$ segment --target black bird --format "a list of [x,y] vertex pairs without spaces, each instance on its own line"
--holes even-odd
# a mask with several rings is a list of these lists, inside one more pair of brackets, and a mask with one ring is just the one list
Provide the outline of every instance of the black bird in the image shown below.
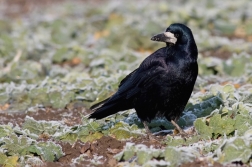
[[147,123],[157,116],[160,117],[164,117],[174,125],[178,129],[180,133],[185,133],[175,122],[179,118],[185,107],[190,97],[198,74],[198,66],[197,62],[198,50],[191,30],[186,26],[179,23],[169,25],[165,32],[154,36],[150,39],[152,40],[166,43],[166,47],[161,48],[156,51],[145,59],[140,65],[140,66],[128,75],[120,82],[118,91],[113,95],[105,100],[92,106],[91,108],[94,112],[88,117],[99,119],[106,117],[117,112],[134,108],[139,118],[140,118],[144,125],[149,137],[151,137],[150,131],[147,125]]

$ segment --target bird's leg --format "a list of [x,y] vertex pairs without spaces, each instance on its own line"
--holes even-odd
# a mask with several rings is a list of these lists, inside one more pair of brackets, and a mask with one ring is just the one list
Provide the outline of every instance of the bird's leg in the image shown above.
[[184,130],[179,127],[179,126],[175,121],[171,120],[171,122],[176,128],[182,136],[187,136],[187,134]]
[[147,135],[150,140],[156,140],[154,136],[152,134],[147,124],[147,121],[143,121],[143,124],[145,128]]
[[143,121],[143,124],[145,128],[146,132],[148,135],[148,137],[150,133],[151,135],[151,132],[148,126],[146,121]]

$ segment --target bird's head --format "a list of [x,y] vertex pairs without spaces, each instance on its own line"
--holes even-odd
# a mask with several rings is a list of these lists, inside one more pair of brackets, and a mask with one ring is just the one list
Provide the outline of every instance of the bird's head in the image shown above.
[[181,45],[189,43],[187,42],[191,42],[195,43],[192,32],[191,32],[190,28],[189,28],[183,24],[178,23],[174,23],[169,26],[164,33],[161,33],[156,35],[151,38],[151,40],[160,42],[164,42],[168,45],[174,45],[178,44]]

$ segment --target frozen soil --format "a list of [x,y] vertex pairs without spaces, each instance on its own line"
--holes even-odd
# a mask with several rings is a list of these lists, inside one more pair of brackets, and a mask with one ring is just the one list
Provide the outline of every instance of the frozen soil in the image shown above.
[[[152,146],[155,148],[162,148],[166,146],[158,141],[151,141],[145,137],[134,138],[127,140],[121,141],[109,136],[103,136],[103,137],[93,142],[89,142],[85,143],[78,141],[72,145],[66,142],[58,141],[53,141],[61,145],[62,149],[66,156],[61,157],[57,162],[46,162],[43,166],[67,166],[71,165],[76,166],[81,166],[92,165],[89,160],[94,158],[94,156],[101,156],[103,157],[99,160],[104,163],[97,166],[116,166],[118,162],[112,157],[117,153],[121,152],[126,143],[126,142],[130,142],[138,144],[143,144],[149,147]],[[24,122],[26,116],[32,117],[36,120],[43,120],[50,121],[55,120],[60,121],[64,121],[65,124],[71,126],[81,124],[81,115],[86,115],[91,111],[88,111],[83,108],[71,110],[66,109],[64,110],[56,110],[49,108],[42,110],[38,110],[37,112],[25,113],[13,113],[13,114],[1,112],[0,115],[0,124],[4,125],[5,124],[11,123],[14,125],[22,126]],[[77,164],[73,164],[72,160],[85,153],[87,156],[88,154],[87,160],[81,161],[81,165]],[[46,141],[51,139],[46,136],[40,136],[40,140]],[[165,136],[157,136],[157,140],[162,141]]]
[[86,115],[87,113],[87,111],[83,109],[84,110],[70,110],[66,109],[62,110],[56,110],[49,108],[45,108],[47,109],[42,109],[35,112],[23,113],[15,113],[11,114],[11,113],[0,112],[0,124],[5,124],[12,123],[13,125],[17,125],[22,126],[22,122],[23,123],[26,116],[28,116],[32,117],[36,120],[42,120],[51,121],[53,120],[58,121],[62,121],[67,125],[71,126],[79,124],[81,124],[81,115]]
[[[161,143],[163,142],[151,141],[145,137],[133,138],[126,140],[121,141],[109,136],[104,136],[96,141],[86,143],[79,141],[73,144],[70,144],[66,142],[58,141],[53,141],[61,145],[62,149],[65,154],[66,155],[62,157],[55,162],[45,162],[44,166],[53,167],[57,166],[61,167],[66,166],[94,166],[89,160],[93,159],[96,156],[101,156],[100,162],[103,164],[95,165],[96,166],[118,166],[118,162],[112,157],[117,153],[121,152],[127,141],[138,144],[143,144],[149,147],[151,146],[155,148],[163,148],[167,146]],[[63,110],[48,108],[39,110],[35,112],[23,113],[12,113],[0,112],[0,124],[5,125],[9,123],[22,127],[26,116],[32,117],[36,120],[44,120],[49,121],[54,120],[59,121],[63,121],[66,125],[71,126],[75,125],[82,124],[81,116],[86,115],[91,112],[83,107],[79,107],[72,109],[63,109]],[[0,2],[0,5],[4,5],[9,6],[3,12],[5,16],[12,18],[16,18],[20,17],[25,16],[31,11],[36,9],[39,5],[43,6],[50,5],[52,1],[48,0],[43,1],[38,1],[30,2],[23,0],[14,0],[12,1],[4,0]],[[211,56],[217,57],[226,60],[232,55],[232,53],[222,48],[218,48],[214,49],[210,48],[212,49],[201,51],[202,55],[206,57]],[[219,167],[223,166],[222,164],[215,162],[212,164],[204,159],[200,160],[196,160],[192,162],[181,165],[181,167],[201,167],[214,166]],[[87,155],[86,160],[81,161],[81,164],[73,164],[72,160],[73,160],[84,154]],[[51,139],[46,136],[41,136],[40,140],[46,141]],[[166,136],[158,136],[157,139],[159,141],[163,141]],[[243,165],[238,163],[236,164],[230,164],[225,166],[241,166]],[[12,8],[18,8],[18,10],[8,10]],[[101,1],[96,0],[97,3]],[[57,4],[59,1],[57,0]],[[235,36],[232,38],[236,38]]]
[[[53,141],[58,144],[61,145],[62,149],[65,154],[66,155],[62,157],[55,162],[45,162],[44,166],[52,167],[57,166],[61,167],[72,166],[99,166],[101,167],[106,166],[117,166],[118,164],[117,160],[113,156],[120,152],[121,152],[127,142],[131,142],[137,144],[141,144],[145,145],[149,147],[151,146],[155,148],[165,148],[166,145],[161,142],[165,140],[165,136],[156,136],[156,141],[149,140],[148,138],[144,136],[121,141],[109,136],[104,136],[96,141],[84,143],[78,140],[75,144],[70,144],[66,142],[58,141]],[[5,124],[10,123],[21,126],[26,116],[27,115],[32,117],[36,120],[48,120],[46,121],[55,120],[63,120],[66,124],[70,126],[74,125],[81,124],[81,115],[85,115],[91,112],[84,109],[76,110],[67,110],[69,109],[61,110],[56,110],[49,108],[43,110],[39,110],[38,112],[34,112],[26,114],[12,114],[0,113],[0,124]],[[188,163],[182,165],[182,167],[206,167],[210,165],[219,167],[223,165],[216,162],[213,164],[204,160],[196,160],[196,161]],[[84,160],[81,161],[81,164],[73,163],[73,160],[77,158],[82,154],[86,155]],[[101,164],[93,164],[89,161],[94,158],[94,156],[102,158],[98,161],[103,163]],[[41,136],[39,140],[47,141],[51,139],[46,136]],[[234,164],[230,166],[237,166]]]
[[[96,156],[100,156],[103,157],[99,160],[104,163],[96,165],[97,166],[116,166],[117,162],[113,157],[116,154],[120,152],[123,148],[125,144],[125,141],[120,141],[108,136],[103,136],[103,137],[91,143],[90,142],[84,143],[80,141],[78,141],[72,145],[68,143],[61,142],[57,143],[60,144],[65,154],[66,155],[62,157],[56,162],[48,162],[44,165],[49,167],[52,166],[71,166],[69,165],[78,166],[84,166],[91,165],[89,159],[93,159],[95,155]],[[87,155],[87,160],[85,160],[81,161],[81,164],[74,164],[73,165],[72,160],[78,157],[84,153]]]

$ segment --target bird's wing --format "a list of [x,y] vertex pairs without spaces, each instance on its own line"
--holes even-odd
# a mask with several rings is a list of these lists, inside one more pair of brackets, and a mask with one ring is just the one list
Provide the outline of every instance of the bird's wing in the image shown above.
[[149,73],[142,72],[141,77],[137,82],[136,85],[129,90],[127,92],[126,99],[128,99],[132,97],[136,94],[144,90],[146,90],[153,85],[153,83],[157,81],[160,77],[160,76],[164,76],[167,75],[168,71],[161,67],[160,66],[156,67],[155,66],[150,69],[153,69],[147,72]]
[[163,52],[159,51],[156,51],[151,55],[146,58],[139,67],[129,74],[120,82],[118,91],[112,96],[104,101],[92,107],[93,109],[101,107],[103,103],[106,104],[110,104],[125,100],[126,100],[132,97],[142,90],[151,86],[153,81],[157,80],[157,78],[162,78],[166,76],[169,76],[169,67],[167,66]]
[[136,69],[129,74],[120,82],[119,87],[121,87],[127,80],[131,78],[134,73],[138,70],[138,68]]
[[[119,86],[118,92],[116,93],[117,97],[123,97],[127,99],[131,98],[133,96],[139,92],[143,89],[146,89],[152,85],[158,78],[162,78],[170,75],[169,67],[161,61],[164,59],[149,59],[152,61],[145,61],[139,68],[135,70],[127,76],[122,80]],[[113,101],[117,99],[116,97],[111,99]],[[172,81],[168,81],[172,84],[174,82]],[[174,77],[172,79],[175,81]]]

